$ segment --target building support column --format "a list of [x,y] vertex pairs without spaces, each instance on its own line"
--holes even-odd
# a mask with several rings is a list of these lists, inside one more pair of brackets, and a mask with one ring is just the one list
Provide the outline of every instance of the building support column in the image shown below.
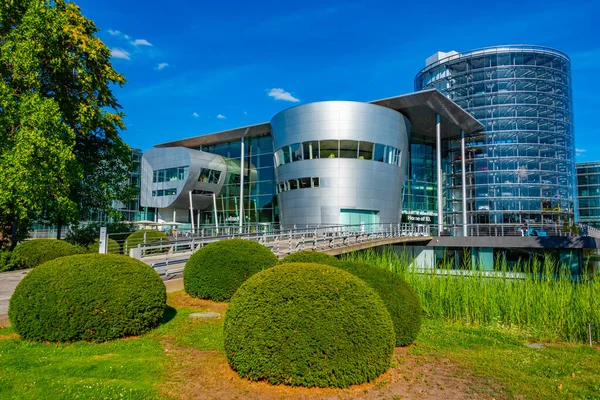
[[244,167],[245,159],[245,139],[243,136],[241,139],[241,150],[240,173],[240,187],[239,210],[239,233],[242,233],[243,222],[244,218]]
[[438,235],[441,235],[443,231],[443,195],[442,176],[442,172],[441,141],[441,116],[438,114],[436,117],[436,161],[437,197],[438,228]]
[[194,217],[193,205],[192,200],[192,191],[189,191],[189,197],[190,213],[191,231],[192,234],[195,234]]
[[214,192],[212,195],[213,199],[213,204],[214,216],[215,222],[216,232],[218,235],[219,230],[218,219],[217,207],[216,196]]
[[466,168],[465,145],[465,133],[464,129],[461,133],[461,175],[462,197],[462,209],[463,231],[463,236],[468,236],[467,223],[467,218],[466,185]]

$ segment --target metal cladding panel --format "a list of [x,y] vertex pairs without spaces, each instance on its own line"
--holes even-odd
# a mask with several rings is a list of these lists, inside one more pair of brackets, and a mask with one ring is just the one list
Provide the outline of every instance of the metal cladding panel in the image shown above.
[[281,224],[286,228],[325,224],[336,225],[342,223],[340,209],[353,209],[377,212],[381,223],[400,223],[402,200],[402,189],[405,179],[406,158],[408,154],[408,134],[411,125],[403,115],[393,110],[371,104],[347,102],[323,102],[294,107],[276,115],[271,122],[275,148],[307,141],[331,139],[365,141],[392,146],[402,151],[400,166],[377,161],[348,158],[326,158],[294,161],[275,168],[276,183],[302,178],[319,178],[319,187],[291,189],[278,194]]
[[[169,208],[173,207],[183,209],[189,208],[189,192],[195,189],[203,190],[219,194],[224,184],[227,173],[227,167],[223,158],[217,155],[181,147],[171,147],[167,148],[156,148],[148,150],[143,154],[141,172],[141,188],[140,205],[146,207]],[[185,180],[179,180],[163,182],[153,182],[153,171],[184,166],[190,167]],[[202,168],[220,171],[221,175],[217,184],[197,182]],[[195,209],[204,209],[212,205],[212,198],[193,194],[192,203]],[[152,197],[152,190],[176,189],[177,195]]]

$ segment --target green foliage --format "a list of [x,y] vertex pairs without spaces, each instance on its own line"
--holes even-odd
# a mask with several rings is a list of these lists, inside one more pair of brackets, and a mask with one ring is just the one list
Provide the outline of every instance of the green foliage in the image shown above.
[[0,272],[4,272],[12,269],[12,265],[11,260],[12,253],[10,251],[6,250],[0,250]]
[[156,245],[163,244],[168,244],[169,240],[166,234],[157,230],[153,230],[148,229],[144,230],[139,230],[129,235],[125,241],[124,246],[124,250],[125,254],[128,254],[129,250],[136,247],[140,244],[147,243],[152,243]]
[[78,6],[65,0],[45,1],[21,0],[0,3],[0,74],[3,78],[0,84],[0,184],[0,237],[15,244],[19,227],[34,218],[42,217],[63,224],[92,209],[111,209],[113,200],[128,200],[131,194],[126,183],[131,165],[130,149],[119,136],[119,131],[124,128],[120,106],[112,92],[113,85],[122,85],[126,80],[112,68],[110,49],[95,35],[98,30],[93,22],[83,16]]
[[186,263],[183,276],[185,290],[190,296],[217,301],[228,301],[244,281],[259,271],[274,266],[277,262],[277,258],[268,248],[254,241],[239,239],[230,239],[211,243],[195,252]]
[[64,240],[72,244],[78,244],[82,246],[87,247],[99,238],[100,227],[107,227],[107,234],[127,233],[131,232],[131,225],[119,222],[108,223],[100,222],[96,222],[94,223],[82,224],[72,227]]
[[[121,254],[121,248],[120,244],[116,241],[112,239],[108,238],[107,243],[107,254]],[[86,251],[88,253],[98,253],[99,251],[99,239],[95,239],[94,241],[87,246]]]
[[14,250],[11,257],[12,269],[24,269],[33,268],[48,261],[61,257],[68,256],[81,253],[78,249],[72,245],[62,240],[48,239],[35,239],[25,241],[19,244]]
[[396,341],[396,346],[405,346],[414,342],[420,330],[422,309],[420,301],[414,289],[405,281],[388,270],[366,264],[344,261],[346,262],[338,262],[335,266],[358,277],[363,280],[373,288],[379,295],[383,301],[392,319],[394,326]]
[[339,261],[336,257],[322,253],[314,251],[300,251],[302,252],[293,253],[285,257],[279,262],[280,264],[289,263],[313,263],[332,266],[336,266]]
[[360,279],[342,270],[324,265],[299,263],[281,265],[259,272],[245,282],[231,299],[224,323],[224,346],[229,363],[241,376],[254,380],[266,380],[273,384],[286,384],[294,386],[343,387],[373,380],[389,368],[395,342],[393,324],[383,302],[374,290]]
[[410,257],[406,253],[366,251],[346,255],[347,260],[362,262],[392,271],[407,281],[415,290],[420,299],[425,314],[428,318],[465,322],[471,325],[512,327],[527,331],[533,340],[554,340],[584,343],[588,341],[588,324],[591,324],[593,340],[600,341],[600,275],[584,275],[573,280],[568,265],[560,266],[552,256],[546,254],[541,262],[536,258],[520,265],[521,272],[515,272],[503,258],[496,260],[495,271],[472,270],[468,271],[453,270],[453,264],[446,259],[435,269],[420,270],[412,266]]
[[159,276],[152,268],[138,260],[124,256],[114,255],[87,254],[61,258],[50,261],[29,272],[19,284],[10,300],[9,309],[9,317],[16,332],[25,339],[35,341],[56,341],[61,342],[83,340],[100,342],[126,336],[141,334],[157,326],[162,318],[166,300],[166,288]]

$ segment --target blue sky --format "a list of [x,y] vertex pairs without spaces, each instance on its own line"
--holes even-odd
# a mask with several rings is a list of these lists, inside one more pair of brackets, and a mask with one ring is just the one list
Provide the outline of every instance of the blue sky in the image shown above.
[[432,0],[427,2],[319,1],[223,1],[219,2],[168,0],[143,2],[123,0],[76,0],[87,17],[93,19],[101,30],[98,35],[113,51],[113,66],[126,77],[128,84],[114,90],[126,113],[124,139],[130,146],[146,149],[157,143],[267,121],[277,112],[296,104],[326,100],[347,100],[366,101],[412,92],[414,75],[424,66],[424,60],[436,51],[464,51],[481,47],[506,44],[531,44],[554,47],[567,53],[572,58],[576,143],[579,161],[600,160],[600,126],[597,122],[600,111],[600,56],[600,1],[555,2],[551,1],[453,2]]

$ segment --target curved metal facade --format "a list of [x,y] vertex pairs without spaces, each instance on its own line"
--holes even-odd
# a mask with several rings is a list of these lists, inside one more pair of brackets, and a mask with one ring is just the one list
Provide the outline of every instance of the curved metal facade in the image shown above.
[[[455,53],[424,68],[415,78],[415,90],[437,89],[470,113],[486,126],[482,134],[467,138],[466,158],[468,213],[468,223],[484,223],[561,222],[572,220],[577,214],[573,120],[570,59],[563,53],[549,48],[530,46],[504,46],[475,50],[459,54]],[[446,174],[446,209],[450,214],[456,211],[454,200],[460,189],[460,159],[450,143],[444,167]]]
[[408,136],[410,125],[408,119],[398,112],[387,108],[371,104],[341,101],[331,101],[302,105],[280,112],[270,122],[274,140],[275,158],[275,172],[281,223],[285,228],[329,224],[400,223],[402,196],[408,153]]

